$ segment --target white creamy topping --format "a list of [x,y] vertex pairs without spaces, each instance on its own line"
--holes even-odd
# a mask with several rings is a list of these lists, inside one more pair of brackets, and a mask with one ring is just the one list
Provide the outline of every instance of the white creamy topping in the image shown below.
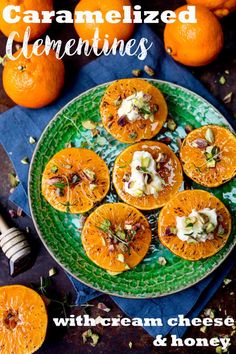
[[150,95],[148,95],[141,91],[139,91],[123,100],[120,107],[118,111],[118,115],[119,117],[126,116],[127,118],[130,122],[134,122],[138,119],[142,118],[145,119],[149,119],[153,120],[154,116],[151,112],[149,103],[151,98]]
[[188,217],[182,216],[184,217],[176,217],[177,235],[182,241],[194,242],[195,241],[200,242],[204,242],[207,240],[213,239],[214,237],[213,233],[216,228],[218,223],[217,220],[217,214],[215,209],[205,208],[199,211],[194,210],[190,213]]
[[146,151],[136,151],[133,156],[131,164],[131,175],[129,181],[125,182],[124,188],[127,193],[131,195],[136,197],[140,197],[144,195],[151,195],[157,196],[158,192],[163,189],[164,182],[158,174],[156,170],[156,162],[150,153]]

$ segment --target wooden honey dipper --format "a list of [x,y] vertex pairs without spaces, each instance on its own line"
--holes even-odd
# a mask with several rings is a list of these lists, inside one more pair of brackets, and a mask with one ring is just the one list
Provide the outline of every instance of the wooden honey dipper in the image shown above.
[[4,219],[0,213],[0,246],[3,252],[9,260],[10,275],[13,276],[17,274],[27,267],[30,259],[31,249],[26,236],[23,232],[18,229],[14,227],[10,227]]

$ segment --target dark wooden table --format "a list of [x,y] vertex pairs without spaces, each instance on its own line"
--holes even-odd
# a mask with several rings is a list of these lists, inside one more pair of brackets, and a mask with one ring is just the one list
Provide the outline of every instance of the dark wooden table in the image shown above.
[[[172,347],[156,349],[152,344],[153,339],[141,328],[123,327],[105,327],[97,326],[95,331],[100,335],[99,344],[94,348],[88,344],[83,344],[81,335],[85,328],[74,327],[61,331],[50,322],[48,333],[45,343],[38,352],[43,354],[88,353],[123,353],[127,352],[138,353],[190,353],[193,349],[187,348],[176,348]],[[194,75],[221,101],[230,92],[234,93],[231,102],[227,104],[227,108],[236,119],[236,43],[235,39],[236,33],[235,28],[236,14],[226,17],[222,22],[225,36],[225,44],[224,49],[217,60],[208,66],[192,70]],[[65,274],[44,248],[35,231],[31,219],[25,216],[10,220],[10,222],[22,229],[30,227],[32,240],[37,251],[37,258],[32,268],[14,278],[9,277],[7,260],[0,251],[0,285],[18,283],[28,285],[39,282],[40,275],[47,277],[49,269],[55,266],[58,270],[58,274],[52,278],[54,292],[61,298],[64,294],[72,293],[72,301],[75,296],[72,286]],[[207,307],[215,309],[219,317],[235,316],[235,281],[236,273],[235,268],[227,277],[233,280],[230,284],[221,287],[214,296]],[[13,171],[13,166],[0,144],[0,209],[7,217],[9,209],[16,208],[8,200],[10,189],[8,174]],[[174,9],[185,2],[178,0],[171,1],[151,0],[135,1],[135,4],[141,4],[145,9],[155,10]],[[94,307],[89,307],[91,315],[96,317],[102,313],[95,307],[99,300],[112,309],[107,316],[114,317],[124,314],[107,295],[103,295],[99,298],[90,302]],[[205,333],[200,332],[198,327],[191,327],[186,334],[187,337],[203,337],[210,338],[216,335],[230,334],[230,329],[226,327],[213,327]],[[53,24],[49,32],[50,37],[66,40],[72,37],[77,38],[72,25],[65,26]],[[67,73],[67,78],[80,67],[95,57],[65,57],[65,62]],[[6,95],[0,81],[0,112],[4,112],[15,105]],[[57,7],[63,9],[67,8],[72,10],[76,1],[67,1],[67,5],[61,0],[57,2]],[[195,348],[193,353],[215,353],[215,348]],[[4,55],[6,38],[0,34],[0,55]],[[162,37],[163,31],[163,25],[152,25],[153,30]],[[76,315],[83,314],[84,310],[74,306],[70,312]],[[219,78],[223,75],[226,79],[225,85],[219,84]],[[235,338],[229,352],[235,352]],[[128,342],[133,342],[133,347],[130,351]],[[52,314],[60,309],[54,309],[51,303]]]

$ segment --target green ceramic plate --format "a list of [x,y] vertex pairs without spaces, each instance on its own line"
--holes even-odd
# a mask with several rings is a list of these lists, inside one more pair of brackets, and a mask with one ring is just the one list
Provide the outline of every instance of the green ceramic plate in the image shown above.
[[[87,257],[82,247],[80,233],[80,215],[72,215],[56,211],[45,201],[41,194],[41,176],[46,164],[54,154],[65,147],[67,143],[72,142],[74,146],[79,147],[83,146],[92,149],[104,159],[112,172],[115,158],[127,145],[118,142],[104,130],[100,123],[99,106],[102,97],[108,84],[103,84],[84,93],[76,98],[63,108],[48,125],[39,141],[31,163],[29,183],[29,191],[31,211],[38,232],[47,249],[65,270],[87,285],[103,292],[124,297],[144,298],[161,296],[182,290],[198,282],[214,270],[227,256],[235,244],[236,217],[234,221],[233,231],[225,247],[211,258],[194,262],[184,260],[174,255],[158,242],[156,222],[158,215],[158,211],[146,213],[153,231],[153,237],[149,252],[143,261],[134,269],[117,276],[111,276],[91,262]],[[185,126],[189,124],[196,128],[202,125],[211,124],[216,124],[230,127],[223,116],[209,103],[194,93],[171,83],[154,80],[149,81],[162,91],[167,101],[170,115],[174,118],[178,126],[175,132],[167,132],[163,135],[158,135],[156,139],[167,137],[172,139],[170,146],[174,151],[178,152],[177,137],[185,138]],[[218,188],[210,190],[221,199],[233,214],[236,209],[236,178],[230,182]],[[98,128],[101,134],[96,137],[92,137],[91,131],[84,129],[81,122],[89,119],[99,123]],[[103,202],[117,202],[119,199],[112,185],[110,191]],[[166,257],[167,263],[164,267],[157,262],[160,256]],[[193,188],[202,188],[194,183]]]

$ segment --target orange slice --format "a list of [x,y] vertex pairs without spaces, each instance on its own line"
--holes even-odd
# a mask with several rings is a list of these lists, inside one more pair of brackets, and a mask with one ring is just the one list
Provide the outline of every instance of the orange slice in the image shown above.
[[[82,243],[88,257],[93,262],[100,267],[112,272],[122,272],[130,269],[138,265],[145,256],[149,248],[151,240],[151,231],[147,220],[138,210],[131,206],[121,203],[113,203],[100,206],[87,218],[82,231]],[[113,237],[118,231],[122,232],[126,232],[125,240],[129,240],[128,246]]]
[[[231,217],[229,211],[221,201],[213,195],[203,190],[187,190],[177,194],[163,208],[160,213],[158,221],[158,233],[161,243],[172,251],[176,255],[188,260],[197,260],[215,255],[220,249],[222,249],[227,241],[231,231]],[[218,226],[214,231],[214,239],[208,239],[204,242],[189,242],[181,240],[175,233],[177,231],[170,232],[176,228],[176,217],[189,216],[193,210],[200,211],[205,208],[215,209],[217,214]],[[219,226],[221,229],[221,234],[219,234]]]
[[42,193],[46,200],[56,209],[60,211],[74,213],[84,213],[91,209],[95,204],[103,199],[109,190],[110,180],[108,167],[104,161],[94,152],[88,149],[78,148],[66,148],[55,154],[46,166],[42,178]]
[[[116,159],[113,172],[113,182],[119,196],[123,201],[140,209],[145,210],[150,210],[161,207],[168,202],[173,195],[177,193],[183,181],[183,177],[181,165],[178,159],[174,153],[169,147],[162,143],[153,141],[143,141],[135,144],[125,149]],[[161,155],[165,157],[162,162],[157,162],[158,167],[157,172],[158,174],[164,182],[163,189],[155,196],[152,194],[136,197],[128,193],[124,190],[126,176],[131,176],[131,163],[133,159],[133,156],[136,151],[147,151],[152,155],[153,159],[157,161]]]
[[194,130],[188,134],[182,145],[180,155],[183,165],[184,172],[193,180],[201,185],[209,187],[217,187],[233,178],[236,174],[236,137],[226,128],[215,125],[208,125]]
[[[100,107],[100,112],[105,129],[115,138],[120,141],[126,143],[133,143],[141,140],[150,139],[156,135],[161,129],[167,118],[167,104],[162,94],[158,89],[148,82],[142,79],[132,78],[134,79],[125,79],[119,80],[111,84],[107,89],[102,100]],[[130,121],[127,119],[121,119],[118,113],[119,108],[123,100],[138,92],[142,92],[146,95],[149,95],[151,100],[150,103],[151,107],[155,107],[153,118],[152,120],[140,118],[134,121]]]

